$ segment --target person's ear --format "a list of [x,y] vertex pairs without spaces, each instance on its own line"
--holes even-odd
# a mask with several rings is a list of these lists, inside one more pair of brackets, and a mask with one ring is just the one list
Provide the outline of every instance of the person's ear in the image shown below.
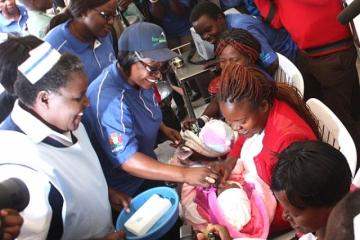
[[50,96],[50,93],[48,91],[42,90],[44,91],[40,91],[37,96],[36,101],[37,105],[38,105],[44,108],[48,108]]
[[225,17],[223,14],[219,14],[217,17],[217,22],[221,24],[221,25],[226,24]]
[[260,104],[260,108],[259,108],[262,113],[265,113],[269,111],[270,109],[270,105],[268,101],[266,100],[262,100],[262,102]]

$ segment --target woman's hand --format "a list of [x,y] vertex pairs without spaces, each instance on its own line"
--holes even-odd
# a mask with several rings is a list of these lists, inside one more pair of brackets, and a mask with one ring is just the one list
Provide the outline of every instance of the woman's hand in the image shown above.
[[127,195],[118,191],[115,190],[109,187],[109,200],[112,207],[114,209],[118,211],[121,211],[122,208],[124,208],[126,212],[130,212],[129,204],[130,204],[131,199],[132,198]]
[[206,229],[203,233],[198,233],[197,235],[197,239],[200,240],[205,240],[209,239],[207,237],[208,233],[212,232],[213,233],[220,237],[221,240],[232,240],[232,239],[229,233],[225,227],[221,225],[215,224],[216,225],[210,224],[209,224]]
[[124,231],[114,231],[116,232],[112,232],[106,235],[103,240],[123,240],[125,239],[125,235],[126,235]]
[[0,209],[1,225],[3,233],[3,240],[10,240],[14,239],[19,235],[21,227],[23,223],[23,219],[16,210],[12,209],[2,209],[1,211]]
[[228,179],[236,164],[237,160],[237,159],[230,156],[225,160],[223,161],[219,161],[215,163],[211,164],[211,168],[216,172],[219,174],[220,179],[219,183],[224,184]]
[[194,123],[196,123],[196,119],[190,118],[187,117],[181,124],[182,124],[182,128],[185,130],[191,130]]
[[171,128],[164,125],[164,126],[161,127],[161,130],[166,137],[173,142],[174,146],[178,146],[181,143],[182,139],[180,133],[176,130]]
[[183,171],[185,172],[184,177],[185,182],[191,185],[197,186],[208,187],[212,184],[215,184],[218,178],[218,174],[210,168],[202,167],[190,167],[192,168],[187,168]]

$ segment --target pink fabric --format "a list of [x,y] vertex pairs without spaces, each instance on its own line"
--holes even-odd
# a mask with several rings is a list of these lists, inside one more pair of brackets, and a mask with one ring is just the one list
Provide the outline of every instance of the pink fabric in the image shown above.
[[[219,208],[217,201],[216,192],[214,188],[206,189],[199,188],[184,184],[182,189],[181,200],[183,212],[183,217],[192,225],[194,229],[201,231],[205,228],[208,223],[218,223],[227,227],[232,237],[237,238],[245,237],[250,238],[257,238],[266,239],[269,232],[269,224],[272,220],[274,216],[276,205],[276,201],[268,186],[264,183],[256,176],[252,176],[245,174],[244,177],[240,177],[240,174],[234,174],[230,180],[238,182],[242,185],[250,200],[252,217],[249,223],[240,231],[233,229],[223,216],[222,212]],[[248,180],[253,182],[248,182]]]
[[225,218],[221,209],[219,206],[215,190],[213,188],[210,192],[208,196],[209,205],[212,218],[212,223],[220,224],[226,226],[232,238],[257,238],[266,239],[268,235],[269,231],[269,219],[265,205],[259,194],[256,192],[254,184],[246,183],[245,182],[244,189],[247,194],[250,201],[251,207],[251,215],[252,217],[249,223],[240,231],[238,231],[231,226]]

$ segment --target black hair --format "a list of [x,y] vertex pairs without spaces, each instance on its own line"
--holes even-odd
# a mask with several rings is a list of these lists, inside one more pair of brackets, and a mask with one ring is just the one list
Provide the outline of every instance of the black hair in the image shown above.
[[348,193],[350,187],[352,175],[346,159],[342,153],[330,145],[320,141],[304,141],[294,143],[278,154],[278,161],[273,170],[271,182],[271,189],[276,192],[285,191],[290,204],[297,208],[302,209],[310,207],[332,207]]
[[134,51],[125,51],[119,50],[119,52],[117,58],[119,64],[127,75],[129,76],[130,74],[131,66],[136,63],[140,61],[139,60]]
[[190,16],[190,22],[192,23],[198,20],[201,16],[205,15],[213,19],[216,19],[220,16],[218,15],[224,16],[224,15],[221,9],[215,4],[211,2],[207,1],[206,1],[196,5],[192,10]]
[[353,221],[354,217],[360,214],[360,191],[359,189],[351,193],[348,193],[335,207],[332,212],[328,220],[327,226],[333,227],[334,229],[326,228],[326,236],[331,235],[328,239],[335,240],[347,240],[354,239],[354,230],[355,230]]
[[87,11],[95,8],[105,4],[111,0],[71,0],[69,5],[65,10],[63,13],[57,15],[52,18],[49,24],[48,31],[72,18],[77,18],[79,17]]
[[37,96],[40,91],[51,91],[56,92],[60,88],[66,86],[67,82],[70,80],[69,77],[70,74],[76,72],[83,71],[83,66],[80,59],[74,55],[65,53],[60,58],[56,64],[39,80],[33,85],[22,73],[18,72],[18,77],[15,84],[15,92],[18,97],[22,103],[29,107],[33,106]]
[[10,38],[4,42],[0,44],[0,82],[8,93],[14,94],[14,84],[16,80],[17,76],[17,70],[18,66],[26,60],[29,56],[29,51],[35,48],[40,45],[43,41],[34,36],[25,36],[27,37]]

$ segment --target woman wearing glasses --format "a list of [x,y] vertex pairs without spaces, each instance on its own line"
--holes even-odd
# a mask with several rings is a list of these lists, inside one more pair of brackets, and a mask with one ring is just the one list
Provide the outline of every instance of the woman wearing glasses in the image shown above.
[[104,70],[102,74],[90,84],[87,94],[92,104],[85,113],[88,133],[97,152],[109,185],[132,196],[150,187],[162,183],[154,181],[144,181],[145,179],[150,180],[180,182],[186,182],[193,185],[208,186],[210,178],[215,181],[218,175],[208,168],[185,168],[164,164],[157,161],[154,150],[157,134],[159,129],[177,145],[181,140],[179,133],[163,124],[161,112],[154,95],[154,83],[161,79],[161,73],[163,65],[176,55],[167,48],[167,43],[163,30],[157,25],[143,22],[132,25],[123,32],[119,41],[119,52],[118,63],[114,63]]
[[50,25],[51,31],[46,35],[45,40],[61,53],[70,53],[79,57],[84,64],[84,68],[90,82],[98,76],[105,67],[116,61],[116,58],[113,46],[113,39],[111,33],[112,26],[114,18],[118,16],[116,0],[93,0],[89,1],[81,0],[72,0],[65,12],[54,17],[51,21]]

